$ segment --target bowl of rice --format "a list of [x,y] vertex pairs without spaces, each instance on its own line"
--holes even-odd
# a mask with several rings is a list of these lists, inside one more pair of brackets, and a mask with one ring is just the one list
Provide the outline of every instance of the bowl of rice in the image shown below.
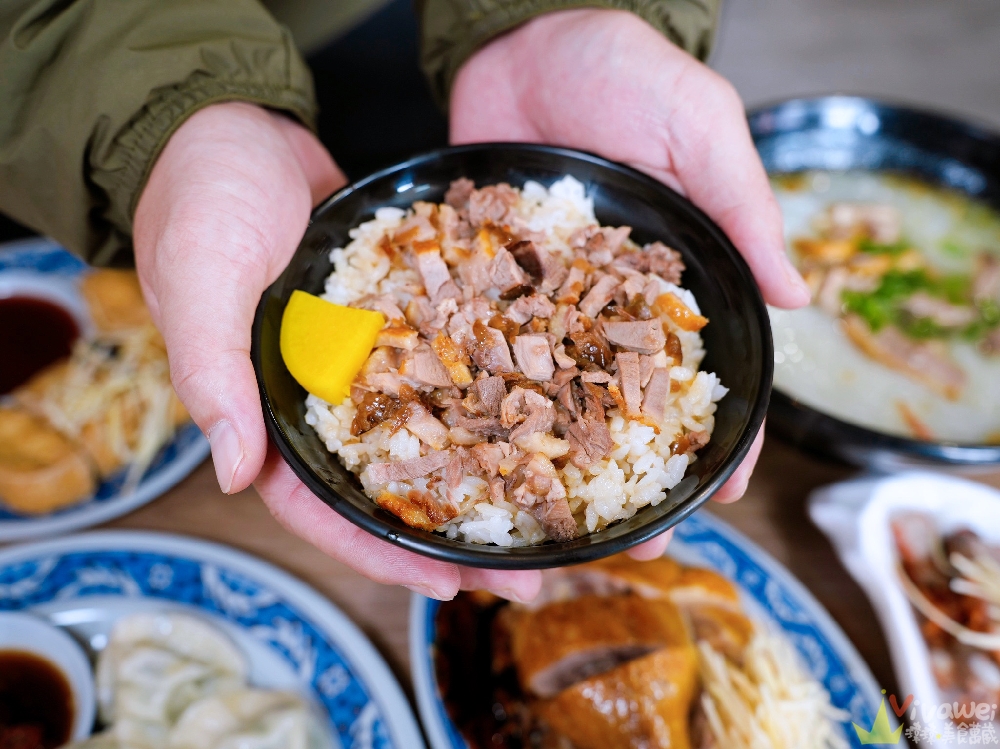
[[[766,309],[749,269],[722,231],[686,199],[643,173],[587,153],[528,144],[479,144],[432,151],[346,187],[318,207],[292,262],[262,297],[254,324],[252,353],[270,437],[304,484],[342,516],[381,538],[427,556],[467,565],[508,569],[542,568],[583,562],[626,550],[679,523],[718,490],[746,455],[766,413],[774,358]],[[334,304],[383,315],[373,349],[344,396],[330,402],[305,391],[286,366],[280,345],[282,318],[293,293],[305,291]]]

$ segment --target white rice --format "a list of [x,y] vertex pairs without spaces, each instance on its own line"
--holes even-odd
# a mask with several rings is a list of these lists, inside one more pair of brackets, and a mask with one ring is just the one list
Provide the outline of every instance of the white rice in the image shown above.
[[[681,385],[679,391],[669,393],[659,435],[652,427],[623,417],[616,408],[607,410],[607,423],[615,446],[607,458],[582,471],[570,463],[559,471],[581,535],[633,516],[641,508],[664,501],[667,492],[682,480],[689,463],[686,454],[672,455],[669,447],[686,431],[713,430],[716,404],[727,392],[715,374],[697,371],[705,352],[699,333],[684,331],[668,323],[681,342],[685,366],[671,368],[670,377]],[[345,306],[370,293],[409,296],[409,290],[423,288],[416,270],[393,268],[378,244],[385,233],[398,227],[409,214],[393,207],[376,210],[375,218],[350,231],[351,243],[330,253],[335,270],[326,281],[324,299]],[[546,537],[538,523],[527,513],[508,501],[491,502],[487,482],[477,476],[466,476],[457,491],[449,492],[443,482],[436,482],[428,491],[456,504],[461,514],[437,529],[451,538],[474,543],[491,543],[501,546],[520,546],[541,543]],[[387,428],[377,427],[357,437],[349,431],[357,408],[349,398],[335,406],[309,394],[306,419],[342,463],[365,483],[364,468],[371,463],[415,458],[432,451],[405,428],[392,435]],[[568,239],[576,229],[597,223],[591,201],[580,182],[568,176],[548,188],[531,181],[523,185],[518,213],[530,229],[547,234],[541,245],[548,251],[571,256]],[[389,484],[387,490],[403,497],[412,489],[427,490],[428,478]],[[691,292],[663,281],[665,291],[672,291],[696,313],[701,312]],[[371,497],[377,487],[365,486]]]

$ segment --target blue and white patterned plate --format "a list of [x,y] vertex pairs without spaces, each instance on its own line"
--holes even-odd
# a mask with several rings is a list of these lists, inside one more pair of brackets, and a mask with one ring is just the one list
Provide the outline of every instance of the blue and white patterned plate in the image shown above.
[[[712,569],[738,585],[746,611],[758,621],[768,622],[785,633],[812,674],[830,693],[833,704],[848,711],[852,721],[867,728],[873,725],[883,696],[867,666],[840,628],[812,595],[784,567],[744,536],[705,512],[699,512],[678,525],[667,553],[682,563]],[[415,594],[411,604],[410,627],[410,656],[419,711],[432,749],[467,749],[467,744],[448,716],[440,697],[434,671],[432,650],[435,639],[435,619],[439,603]],[[852,747],[861,747],[858,737],[848,721],[843,727],[843,733]]]
[[257,686],[298,690],[318,704],[329,717],[333,734],[343,749],[420,749],[424,746],[417,724],[398,683],[369,641],[343,613],[305,584],[268,564],[226,547],[161,533],[111,532],[88,533],[0,550],[0,611],[28,610],[47,617],[96,651],[103,648],[115,619],[137,611],[179,609],[206,616],[224,629],[249,657],[251,682]]
[[[0,542],[57,535],[92,526],[125,514],[151,501],[183,479],[206,458],[209,452],[208,442],[196,426],[189,423],[177,431],[173,440],[160,451],[133,492],[122,493],[125,471],[100,485],[95,496],[85,502],[41,516],[30,516],[14,513],[0,506]],[[63,305],[77,320],[85,334],[92,329],[84,303],[75,283],[88,268],[83,262],[50,240],[33,239],[0,245],[0,297],[26,293],[50,299]]]

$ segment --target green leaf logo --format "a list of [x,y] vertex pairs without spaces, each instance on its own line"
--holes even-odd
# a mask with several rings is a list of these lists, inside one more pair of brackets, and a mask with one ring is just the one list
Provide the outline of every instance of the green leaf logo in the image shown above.
[[885,705],[885,699],[883,698],[872,728],[869,732],[854,722],[852,724],[862,745],[890,744],[894,745],[899,743],[903,727],[901,725],[893,731],[890,726]]

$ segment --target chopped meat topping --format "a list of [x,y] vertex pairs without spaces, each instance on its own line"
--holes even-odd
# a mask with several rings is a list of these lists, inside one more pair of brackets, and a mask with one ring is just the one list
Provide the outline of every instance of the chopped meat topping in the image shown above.
[[544,262],[539,250],[534,243],[528,240],[522,240],[509,245],[507,249],[520,267],[531,277],[534,282],[540,282],[543,276],[544,268]]
[[585,330],[579,310],[573,305],[562,304],[557,307],[550,320],[550,331],[559,342],[568,335],[581,332]]
[[483,472],[491,477],[495,477],[499,475],[499,466],[500,462],[505,456],[504,452],[500,444],[480,443],[471,448],[471,452],[473,456],[478,462]]
[[577,536],[577,527],[566,499],[566,491],[553,464],[547,457],[539,453],[534,453],[525,465],[519,467],[520,471],[513,474],[512,487],[508,493],[515,504],[529,511],[540,524],[551,539],[558,541],[571,540]]
[[463,350],[447,335],[440,333],[431,341],[431,346],[448,372],[451,381],[460,388],[467,387],[472,381],[472,376],[468,366],[469,360]]
[[491,224],[498,226],[509,225],[512,221],[512,214],[519,198],[518,194],[509,184],[501,183],[494,186],[488,186],[471,192],[468,199],[468,210],[470,222],[476,226]]
[[585,317],[595,318],[598,314],[613,298],[620,283],[614,275],[605,275],[598,280],[579,304],[580,311]]
[[610,349],[605,341],[594,331],[571,333],[569,337],[573,341],[573,345],[566,348],[566,353],[570,356],[582,367],[596,367],[602,369],[610,367],[613,357]]
[[671,388],[671,381],[668,370],[664,368],[655,368],[645,389],[642,405],[642,411],[658,421],[663,419],[667,397]]
[[613,441],[609,429],[604,421],[586,417],[571,424],[565,436],[570,444],[570,457],[572,464],[581,469],[585,469],[605,458],[613,447]]
[[452,279],[447,265],[441,256],[440,248],[434,243],[416,250],[416,263],[427,293],[433,303],[436,304],[446,297],[461,298],[461,293]]
[[393,432],[402,425],[404,419],[398,418],[404,414],[406,404],[397,399],[383,393],[367,392],[358,407],[351,428],[352,435],[357,435],[368,431],[388,421]]
[[378,346],[385,346],[409,350],[413,350],[419,344],[419,335],[417,331],[407,325],[391,325],[382,329],[377,335],[375,345]]
[[357,301],[356,305],[361,308],[381,312],[390,323],[404,321],[405,316],[393,297],[389,295],[369,295]]
[[592,266],[585,260],[578,258],[572,263],[564,280],[558,291],[556,301],[560,304],[577,304],[584,290],[588,270]]
[[632,418],[639,414],[641,405],[641,389],[640,380],[639,357],[635,352],[619,352],[615,357],[618,367],[620,378],[620,387],[625,403],[626,415]]
[[539,294],[533,294],[529,296],[522,296],[512,303],[505,312],[505,316],[511,320],[521,325],[528,323],[534,317],[546,319],[551,318],[556,311],[556,307],[546,296]]
[[515,371],[509,347],[502,332],[484,325],[482,321],[478,320],[473,325],[474,338],[469,345],[470,354],[478,367],[492,374]]
[[583,381],[582,387],[584,412],[587,417],[604,422],[605,414],[604,405],[614,405],[614,400],[611,399],[608,391],[595,384]]
[[645,246],[642,251],[627,252],[619,255],[617,262],[629,266],[642,273],[652,272],[670,283],[676,285],[680,283],[682,273],[686,268],[679,253],[660,242],[654,242]]
[[469,412],[477,415],[499,417],[503,400],[507,394],[506,388],[503,378],[498,376],[479,377],[469,389],[470,394],[463,403]]
[[634,352],[650,355],[663,351],[666,341],[661,322],[657,319],[626,322],[603,322],[603,331],[607,339],[611,343]]
[[489,267],[491,283],[498,289],[501,295],[514,289],[520,289],[524,287],[530,288],[529,279],[508,250],[501,248],[493,259]]
[[414,351],[412,362],[412,375],[414,379],[426,385],[440,388],[452,385],[452,381],[447,368],[438,356],[428,345],[424,344]]
[[381,486],[391,482],[398,482],[422,477],[445,466],[451,458],[450,451],[436,451],[422,457],[406,460],[369,464],[363,472],[371,485]]
[[501,331],[508,342],[512,343],[514,338],[520,333],[521,325],[517,323],[505,315],[493,315],[489,320],[488,326]]
[[548,381],[552,379],[555,369],[548,341],[544,335],[519,335],[514,340],[513,347],[517,365],[527,378],[537,381]]
[[561,370],[566,370],[575,369],[576,361],[566,353],[564,344],[560,343],[553,348],[553,357],[556,363]]
[[457,422],[457,426],[486,438],[493,437],[507,439],[509,431],[508,428],[503,425],[499,419],[492,417],[472,418],[460,417]]
[[460,279],[466,288],[471,289],[474,294],[481,294],[489,290],[493,284],[490,270],[494,255],[488,240],[479,242],[470,257],[458,265],[457,272]]
[[[405,522],[408,526],[428,531],[434,531],[441,523],[433,521],[422,508],[412,501],[386,491],[382,491],[375,497],[375,501],[378,506],[395,515]],[[423,494],[415,491],[412,494]]]
[[453,181],[445,194],[444,199],[446,204],[458,210],[464,209],[468,207],[469,200],[475,188],[474,182],[466,178],[460,178]]
[[[656,241],[639,250],[627,226],[546,229],[535,203],[521,203],[520,193],[505,183],[477,189],[470,180],[456,180],[440,205],[418,201],[395,227],[374,238],[359,232],[353,244],[377,248],[381,274],[361,295],[329,278],[328,297],[353,298],[355,306],[380,312],[387,320],[350,390],[355,411],[349,439],[340,435],[344,460],[352,449],[358,457],[349,465],[378,505],[414,527],[437,531],[458,516],[463,522],[447,528],[472,527],[481,501],[531,514],[549,540],[573,540],[584,525],[594,531],[593,502],[575,488],[571,504],[565,480],[582,470],[584,483],[601,479],[596,467],[613,454],[623,418],[670,430],[673,451],[693,458],[710,433],[691,429],[713,413],[710,404],[703,415],[677,415],[691,378],[671,380],[670,369],[683,364],[682,331],[698,331],[705,323],[687,292],[677,286],[684,266],[679,253]],[[529,523],[508,532],[514,543],[540,541],[537,529]],[[667,441],[657,438],[648,448],[665,454]],[[352,269],[362,273],[368,260],[362,258]],[[339,413],[331,407],[332,423],[341,424]],[[683,345],[700,353],[696,339]],[[602,514],[597,527],[614,521]],[[351,245],[343,251],[351,264]]]
[[656,357],[648,355],[640,355],[639,359],[640,373],[640,386],[645,389],[649,381],[656,366],[657,362]]
[[404,427],[435,450],[442,450],[447,446],[449,437],[449,429],[418,402],[410,402],[406,407]]
[[534,391],[515,386],[504,400],[501,406],[501,414],[500,421],[504,427],[514,427],[510,433],[511,442],[520,436],[530,434],[534,432],[551,430],[554,422],[555,414],[553,402],[546,397]]
[[710,436],[706,430],[688,432],[680,438],[671,447],[671,451],[675,454],[688,454],[690,456],[703,447],[708,444]]

